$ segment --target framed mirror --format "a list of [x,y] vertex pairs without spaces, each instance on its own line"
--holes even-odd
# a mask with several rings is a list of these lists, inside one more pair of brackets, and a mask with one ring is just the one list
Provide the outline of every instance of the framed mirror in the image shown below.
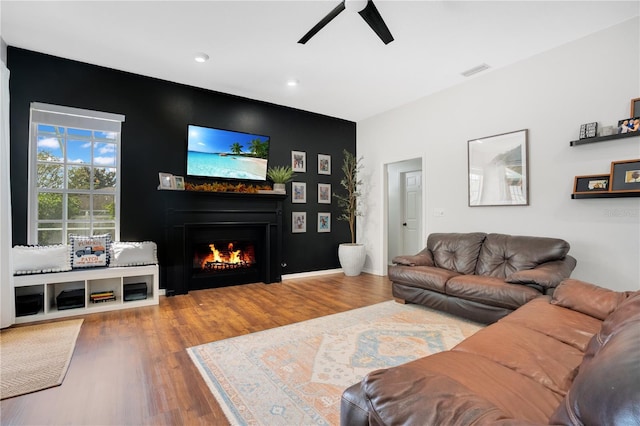
[[527,144],[528,138],[528,129],[517,131],[468,141],[468,184],[469,206],[522,206],[529,205]]

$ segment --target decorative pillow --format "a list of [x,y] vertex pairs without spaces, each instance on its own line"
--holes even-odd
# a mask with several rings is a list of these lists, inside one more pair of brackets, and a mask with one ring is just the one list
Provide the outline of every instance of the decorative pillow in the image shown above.
[[73,269],[92,267],[107,266],[109,262],[109,249],[111,241],[111,237],[109,233],[101,235],[86,236],[76,235],[69,235],[71,247],[71,261]]
[[16,246],[12,248],[13,266],[13,271],[14,275],[42,273],[67,271],[71,270],[70,257],[70,245],[61,245],[37,246]]
[[157,247],[155,242],[146,241],[146,242],[111,242],[110,261],[110,266],[135,266],[157,264]]

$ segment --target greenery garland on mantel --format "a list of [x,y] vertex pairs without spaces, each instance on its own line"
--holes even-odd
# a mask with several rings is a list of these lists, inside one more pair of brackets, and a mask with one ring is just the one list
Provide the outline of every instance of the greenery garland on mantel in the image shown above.
[[235,183],[219,182],[196,184],[188,182],[185,182],[185,191],[208,192],[221,192],[244,193],[254,194],[263,191],[268,191],[272,190],[272,186],[267,184],[263,185],[257,185],[241,183]]

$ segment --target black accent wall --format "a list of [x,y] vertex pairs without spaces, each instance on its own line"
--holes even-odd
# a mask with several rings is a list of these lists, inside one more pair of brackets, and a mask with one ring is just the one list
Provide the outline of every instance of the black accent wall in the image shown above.
[[[52,56],[9,46],[7,56],[10,80],[12,212],[14,244],[27,244],[29,106],[32,101],[123,114],[127,117],[122,127],[121,178],[121,241],[157,241],[161,266],[166,260],[164,213],[166,191],[157,191],[159,171],[185,176],[187,124],[195,124],[270,136],[270,165],[291,165],[291,150],[305,151],[307,156],[307,172],[297,174],[294,180],[307,183],[307,204],[291,204],[291,183],[287,187],[288,195],[284,202],[283,263],[282,273],[287,274],[338,268],[337,248],[339,243],[350,241],[347,222],[337,221],[340,212],[334,199],[331,205],[317,203],[317,183],[331,183],[333,192],[340,192],[342,149],[355,152],[356,126],[353,122],[125,72]],[[291,234],[291,214],[293,210],[307,212],[307,232]],[[317,212],[332,212],[332,233],[317,233]],[[330,176],[317,174],[317,157],[318,153],[332,155],[332,172]]]

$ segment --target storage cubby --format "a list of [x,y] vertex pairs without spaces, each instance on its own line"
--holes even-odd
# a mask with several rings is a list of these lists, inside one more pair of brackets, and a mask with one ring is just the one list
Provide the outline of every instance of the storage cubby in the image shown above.
[[[146,266],[118,267],[83,269],[64,272],[14,276],[16,311],[16,323],[23,323],[84,314],[159,304],[159,289],[158,268],[156,264]],[[73,297],[67,306],[62,309],[58,306],[58,297],[62,292],[66,292]],[[140,284],[147,286],[127,287],[131,290],[136,290],[135,296],[125,302],[124,293],[125,286],[134,286]],[[104,299],[94,302],[91,298],[91,293],[101,293]],[[144,289],[144,296],[140,293],[140,289]],[[112,291],[114,300],[109,297]],[[80,294],[82,299],[77,298]]]
[[15,307],[16,317],[25,317],[44,314],[45,286],[41,284],[42,285],[32,285],[34,286],[16,288],[15,295]]

